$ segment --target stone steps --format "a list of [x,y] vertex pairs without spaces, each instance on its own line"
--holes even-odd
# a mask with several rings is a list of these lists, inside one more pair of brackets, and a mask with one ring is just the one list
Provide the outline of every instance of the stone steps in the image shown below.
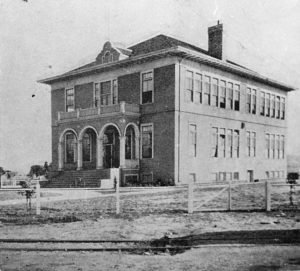
[[110,169],[99,169],[97,170],[76,170],[51,172],[49,182],[42,184],[42,187],[46,188],[61,188],[82,187],[100,187],[100,179],[106,179],[110,178]]

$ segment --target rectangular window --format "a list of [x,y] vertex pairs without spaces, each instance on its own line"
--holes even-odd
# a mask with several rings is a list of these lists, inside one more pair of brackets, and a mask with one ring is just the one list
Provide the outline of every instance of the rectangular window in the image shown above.
[[251,89],[249,88],[247,88],[246,103],[246,111],[247,113],[251,113]]
[[205,76],[204,89],[204,104],[209,105],[210,105],[210,101],[211,89],[211,80],[210,76]]
[[250,157],[251,155],[251,134],[248,130],[246,133],[247,137],[247,156]]
[[239,111],[240,107],[240,86],[237,84],[235,84],[234,87],[234,109],[235,111]]
[[257,133],[253,132],[251,134],[251,151],[250,155],[253,157],[257,156],[256,155],[256,134]]
[[94,105],[95,107],[99,107],[100,105],[100,85],[99,83],[95,83],[94,94]]
[[219,172],[219,181],[226,181],[226,172]]
[[275,99],[275,95],[271,95],[271,117],[275,118],[275,105],[276,107],[275,101],[276,103]]
[[82,140],[82,158],[84,162],[90,162],[91,160],[91,149],[92,151],[91,144],[91,135],[86,133],[85,133]]
[[275,156],[278,160],[280,157],[280,135],[276,135],[276,154]]
[[100,85],[100,102],[101,106],[104,106],[111,105],[112,101],[111,97],[111,81],[107,81],[105,82],[101,82]]
[[232,179],[232,172],[226,172],[226,181],[231,181]]
[[270,117],[270,94],[267,93],[266,96],[266,116],[269,117]]
[[233,157],[233,130],[229,129],[227,131],[227,136],[226,151],[227,152],[226,157],[231,157],[229,158]]
[[271,136],[271,154],[270,158],[275,158],[275,136],[273,133]]
[[142,158],[153,158],[153,125],[151,124],[142,124],[141,129],[142,127]]
[[226,82],[222,80],[220,82],[220,108],[226,108]]
[[280,142],[281,148],[281,157],[279,158],[284,158],[285,156],[285,146],[284,137],[282,134],[281,139],[281,144]]
[[278,96],[276,96],[276,118],[279,119],[280,119],[280,111],[281,113],[280,104],[280,97]]
[[189,155],[193,157],[196,157],[197,141],[197,129],[196,125],[192,124],[190,124],[189,127]]
[[113,85],[112,94],[113,92],[113,97],[112,104],[117,104],[118,102],[118,86],[117,81],[115,78],[113,81],[112,87]]
[[285,98],[281,98],[281,119],[284,120],[285,118]]
[[211,156],[214,157],[218,157],[218,128],[214,127],[212,127],[212,151]]
[[226,141],[225,130],[224,128],[220,128],[219,131],[219,157],[225,157],[225,147]]
[[228,86],[227,89],[227,108],[232,110],[233,108],[233,84],[229,82],[227,85]]
[[202,75],[197,73],[195,75],[195,95],[194,99],[196,103],[202,103]]
[[266,146],[265,150],[266,150],[265,154],[265,158],[270,158],[270,134],[266,134],[266,139],[265,137],[266,142]]
[[151,70],[150,72],[142,73],[142,104],[151,103],[153,102],[153,73]]
[[260,94],[260,98],[261,96],[260,101],[260,115],[263,116],[265,115],[265,93],[261,91]]
[[66,112],[70,112],[75,110],[74,95],[74,88],[70,88],[72,89],[66,89]]
[[193,102],[194,98],[193,95],[194,97],[193,88],[193,72],[191,71],[186,71],[186,86],[185,97],[185,101],[189,102]]
[[239,180],[239,172],[234,172],[233,176],[233,180]]
[[252,114],[256,114],[256,107],[257,101],[257,97],[256,93],[257,93],[255,89],[252,89],[251,92],[251,112]]
[[218,83],[219,85],[218,79],[214,78],[213,78],[212,83],[212,100],[211,105],[214,106],[218,107],[218,97],[219,87]]
[[239,156],[239,130],[234,130],[233,145],[233,157],[238,158]]

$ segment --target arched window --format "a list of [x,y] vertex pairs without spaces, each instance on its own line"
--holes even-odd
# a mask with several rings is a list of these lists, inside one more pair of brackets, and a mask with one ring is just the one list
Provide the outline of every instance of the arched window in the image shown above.
[[83,157],[83,161],[86,162],[90,162],[91,160],[91,155],[92,157],[91,152],[92,148],[91,147],[91,134],[87,133],[85,133],[82,140],[82,145]]
[[73,163],[75,160],[75,150],[76,142],[75,135],[72,133],[67,133],[65,136],[65,162],[68,163]]
[[102,62],[104,63],[108,63],[113,61],[113,56],[108,50],[103,56]]
[[126,135],[125,150],[125,159],[135,159],[135,137],[134,130],[132,126],[129,126],[126,131]]

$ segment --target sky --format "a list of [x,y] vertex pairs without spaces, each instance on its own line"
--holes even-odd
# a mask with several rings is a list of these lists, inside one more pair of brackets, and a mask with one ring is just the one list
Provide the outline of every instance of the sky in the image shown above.
[[[273,79],[292,85],[298,89],[300,85],[300,0],[146,0],[0,0],[0,165],[6,169],[27,173],[32,164],[42,164],[46,161],[51,162],[50,86],[37,83],[38,79],[53,76],[94,60],[107,40],[121,43],[126,47],[157,34],[162,33],[194,44],[207,50],[207,28],[219,21],[223,23],[226,40],[226,52],[227,58]],[[288,103],[288,141],[287,150],[288,154],[300,154],[300,90],[289,94]]]

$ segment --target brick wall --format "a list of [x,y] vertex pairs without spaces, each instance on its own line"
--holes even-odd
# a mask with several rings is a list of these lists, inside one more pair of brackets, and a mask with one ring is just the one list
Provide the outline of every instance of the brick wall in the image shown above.
[[134,103],[139,104],[140,102],[140,73],[131,73],[133,74],[128,74],[118,77],[118,97],[119,101],[124,101],[130,103]]
[[93,107],[93,82],[89,83],[80,85],[76,85],[74,88],[75,94],[75,108],[80,108],[82,109],[89,108]]

